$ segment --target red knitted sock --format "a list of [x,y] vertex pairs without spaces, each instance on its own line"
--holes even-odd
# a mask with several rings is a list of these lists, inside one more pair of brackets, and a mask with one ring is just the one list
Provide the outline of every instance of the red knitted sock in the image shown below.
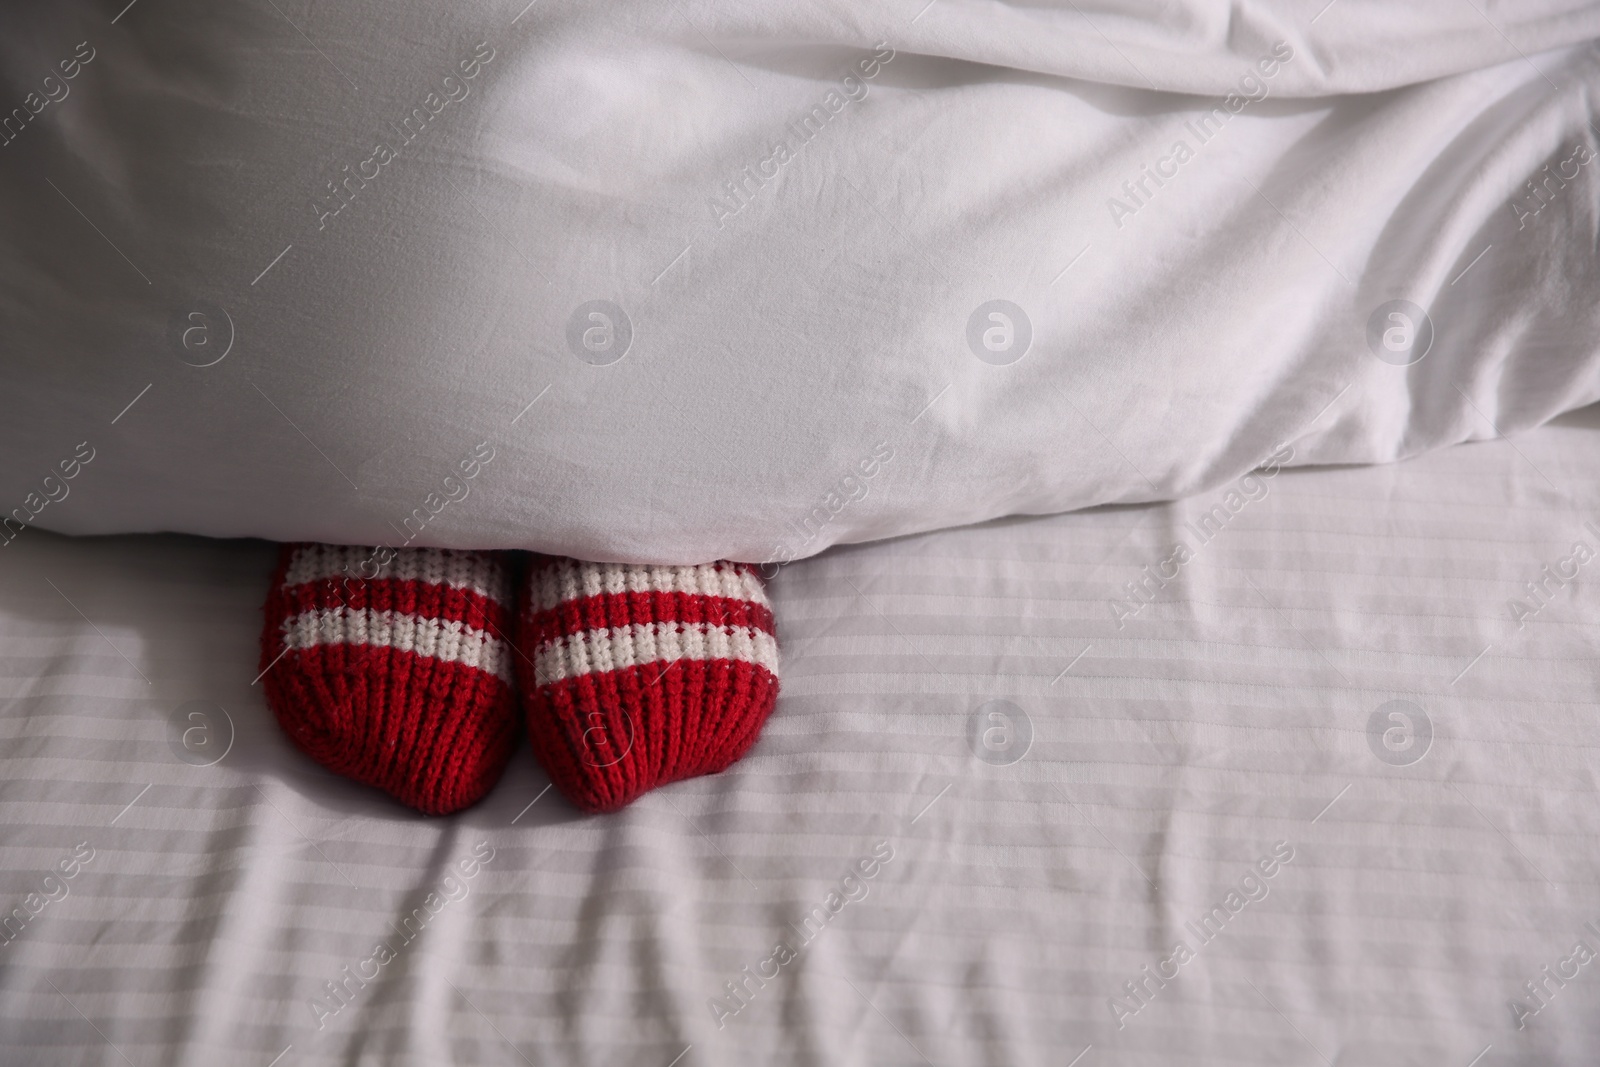
[[589,812],[616,811],[647,790],[679,779],[722,771],[751,748],[777,697],[778,656],[772,613],[753,566],[724,562],[694,566],[656,566],[605,564],[536,556],[519,597],[516,672],[535,752],[556,785],[577,807]]
[[284,731],[298,748],[332,771],[386,791],[405,804],[429,814],[446,814],[476,803],[496,783],[512,751],[515,729],[509,642],[505,637],[513,586],[502,553],[405,548],[379,569],[374,565],[372,549],[315,544],[284,545],[266,604],[261,663],[267,699]]

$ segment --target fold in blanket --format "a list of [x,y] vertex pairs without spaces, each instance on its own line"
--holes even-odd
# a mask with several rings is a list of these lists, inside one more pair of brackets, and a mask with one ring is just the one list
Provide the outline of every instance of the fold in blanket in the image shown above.
[[[527,548],[588,559],[688,563],[723,557],[778,565],[832,545],[993,518],[1181,496],[1224,485],[1289,448],[1293,464],[1385,462],[1460,441],[1514,433],[1600,397],[1595,100],[1600,7],[1552,0],[1505,5],[1320,0],[1270,14],[1247,5],[1109,2],[1049,8],[988,3],[527,6],[356,3],[304,12],[177,1],[134,7],[113,24],[84,1],[29,13],[0,47],[1,88],[16,102],[0,154],[0,304],[8,324],[0,499],[7,542],[28,521],[75,533],[161,529],[347,543]],[[36,512],[26,504],[39,476],[85,439],[98,455],[67,499]],[[46,57],[70,55],[81,40],[96,57],[49,108],[26,105]],[[474,447],[497,458],[448,509],[437,488]]]

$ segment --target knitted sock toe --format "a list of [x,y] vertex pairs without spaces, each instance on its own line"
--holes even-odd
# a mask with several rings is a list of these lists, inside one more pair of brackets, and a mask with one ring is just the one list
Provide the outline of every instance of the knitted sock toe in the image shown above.
[[516,672],[535,753],[563,794],[583,811],[602,812],[619,809],[645,791],[676,780],[721,771],[743,755],[755,741],[778,696],[778,654],[772,612],[753,566],[726,562],[692,566],[600,564],[536,556],[519,594]]
[[500,777],[514,745],[515,721],[507,631],[513,587],[503,553],[404,548],[371,579],[358,577],[371,569],[372,549],[315,544],[283,545],[266,605],[261,664],[267,700],[284,732],[299,749],[331,771],[385,791],[405,804],[431,815],[464,809],[482,798]]

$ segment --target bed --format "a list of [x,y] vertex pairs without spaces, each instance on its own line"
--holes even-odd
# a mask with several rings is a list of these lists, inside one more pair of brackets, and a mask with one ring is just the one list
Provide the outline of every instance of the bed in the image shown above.
[[582,817],[553,792],[524,747],[489,800],[456,818],[426,819],[321,770],[291,750],[271,721],[256,681],[259,610],[274,551],[268,543],[157,536],[74,539],[29,529],[0,557],[1,815],[0,1061],[44,1065],[598,1064],[679,1067],[719,1064],[1529,1064],[1594,1062],[1600,1051],[1596,633],[1600,409],[1584,408],[1533,432],[1376,467],[1289,469],[1187,501],[1012,520],[839,549],[780,568],[770,584],[783,640],[783,696],[752,756],[726,773],[661,789],[616,816]]

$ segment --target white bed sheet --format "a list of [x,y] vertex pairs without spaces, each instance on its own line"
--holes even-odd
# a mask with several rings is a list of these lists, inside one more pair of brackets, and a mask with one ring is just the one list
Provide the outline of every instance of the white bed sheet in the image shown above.
[[[73,540],[29,530],[0,554],[0,907],[38,910],[0,942],[0,1062],[46,1065],[589,1064],[692,1067],[717,1064],[1510,1064],[1593,1063],[1600,1052],[1600,968],[1575,943],[1600,951],[1600,812],[1595,769],[1599,560],[1576,562],[1574,543],[1600,549],[1600,414],[1591,408],[1519,438],[1457,447],[1390,467],[1286,470],[1225,497],[1003,522],[834,551],[784,568],[771,585],[784,643],[784,696],[755,752],[727,774],[668,787],[617,816],[582,818],[553,792],[524,749],[490,800],[457,818],[426,820],[321,771],[287,747],[251,683],[270,545],[166,537]],[[1409,700],[1427,716],[1432,742],[1380,760],[1368,720],[1390,700]],[[1009,700],[1031,723],[1031,746],[973,754],[972,722]],[[1119,620],[1110,603],[1182,538],[1192,551],[1152,603]],[[1204,943],[1189,929],[1274,850],[1291,857]],[[880,862],[806,945],[793,927],[876,848]],[[1182,940],[1193,955],[1146,1001],[1112,1002]],[[1546,564],[1577,575],[1540,604],[1524,590]],[[1191,525],[1218,502],[1217,531],[1202,545]],[[787,964],[767,963],[779,938],[800,950]],[[744,1003],[726,1000],[728,981],[745,981]],[[1543,1007],[1522,986],[1533,980],[1550,991]],[[457,864],[493,853],[468,879]]]

